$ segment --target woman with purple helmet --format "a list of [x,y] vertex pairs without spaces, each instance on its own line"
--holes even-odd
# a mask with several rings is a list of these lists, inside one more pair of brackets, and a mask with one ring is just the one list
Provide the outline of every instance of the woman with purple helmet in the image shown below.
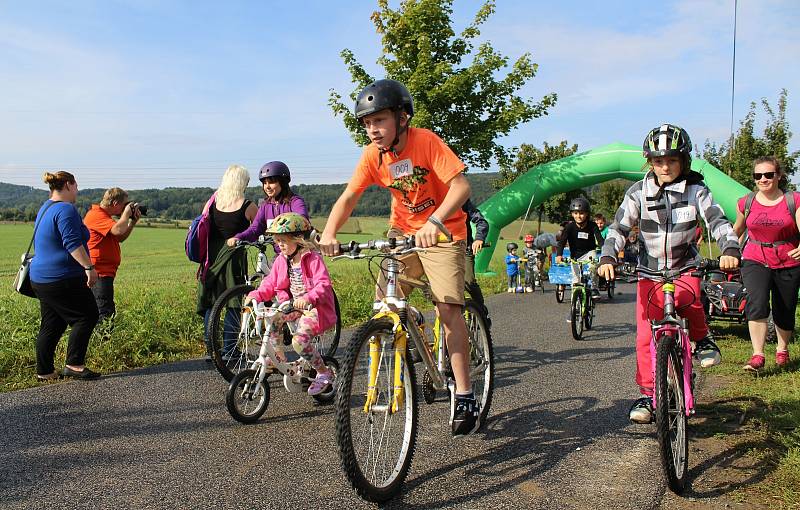
[[274,219],[281,214],[294,211],[308,219],[307,207],[302,197],[294,194],[289,186],[290,178],[290,171],[287,165],[280,161],[272,161],[264,165],[259,172],[259,179],[262,183],[266,198],[259,208],[256,216],[249,228],[226,241],[229,246],[234,246],[237,240],[254,241],[263,234]]

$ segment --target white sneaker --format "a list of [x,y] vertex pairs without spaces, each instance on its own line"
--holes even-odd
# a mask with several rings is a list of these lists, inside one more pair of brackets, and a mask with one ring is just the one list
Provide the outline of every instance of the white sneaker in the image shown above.
[[653,417],[652,398],[645,396],[636,400],[630,410],[629,414],[629,418],[631,422],[642,424],[647,424],[652,423]]
[[533,292],[534,292],[534,290],[531,286],[525,288],[525,291],[530,293]]
[[697,342],[694,348],[694,357],[699,363],[702,368],[706,368],[720,364],[721,360],[721,355],[718,347],[710,336],[707,336]]
[[516,290],[512,287],[509,287],[507,291],[509,293],[514,293],[515,291]]

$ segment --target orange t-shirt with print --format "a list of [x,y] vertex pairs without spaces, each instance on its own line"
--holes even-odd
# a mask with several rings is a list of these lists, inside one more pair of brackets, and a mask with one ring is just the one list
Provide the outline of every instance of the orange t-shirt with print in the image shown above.
[[[399,229],[406,234],[414,234],[426,223],[429,216],[440,206],[449,190],[449,182],[464,170],[465,165],[437,135],[426,129],[409,127],[406,147],[396,155],[388,151],[381,156],[377,147],[373,143],[366,147],[347,187],[349,191],[359,194],[371,185],[378,185],[389,189],[392,196],[391,226]],[[466,215],[460,208],[450,218],[441,219],[455,240],[466,240]]]
[[93,204],[84,218],[84,223],[91,233],[88,243],[90,259],[100,277],[114,277],[121,261],[120,243],[111,231],[116,222],[108,213],[97,204]]

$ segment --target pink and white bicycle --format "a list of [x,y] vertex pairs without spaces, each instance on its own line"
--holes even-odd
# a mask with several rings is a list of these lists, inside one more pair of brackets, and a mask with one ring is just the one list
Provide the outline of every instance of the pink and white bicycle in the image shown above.
[[688,476],[688,449],[687,418],[694,414],[695,405],[693,392],[692,351],[688,331],[688,321],[678,316],[678,311],[693,304],[700,297],[695,295],[693,301],[676,308],[675,297],[675,287],[681,285],[680,276],[687,273],[701,277],[705,272],[719,270],[719,263],[713,260],[701,259],[682,268],[670,270],[652,270],[641,266],[623,265],[615,270],[622,276],[645,276],[658,281],[646,298],[650,304],[656,291],[663,291],[664,317],[660,320],[651,319],[651,349],[654,371],[654,387],[653,403],[661,463],[669,487],[673,492],[680,493],[685,489]]

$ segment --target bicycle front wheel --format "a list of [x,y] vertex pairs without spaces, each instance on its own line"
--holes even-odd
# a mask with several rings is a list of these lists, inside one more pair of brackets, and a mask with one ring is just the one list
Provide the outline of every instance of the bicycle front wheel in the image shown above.
[[561,304],[564,300],[565,292],[565,286],[560,284],[559,283],[556,287],[556,291],[555,293],[556,297],[556,301]]
[[655,411],[657,435],[660,449],[661,464],[667,479],[668,486],[674,493],[681,493],[685,489],[688,473],[688,450],[687,421],[683,380],[683,370],[676,338],[672,336],[665,336],[658,342],[656,357],[656,374],[655,387],[656,407]]
[[242,423],[249,424],[254,423],[261,417],[268,407],[270,399],[270,388],[267,380],[259,381],[257,370],[247,369],[236,374],[230,384],[226,397],[226,407],[233,418]]
[[247,368],[258,356],[260,348],[257,344],[260,340],[255,328],[255,316],[249,310],[245,303],[247,294],[255,289],[251,285],[243,284],[226,289],[218,298],[212,308],[206,340],[207,353],[212,357],[215,366],[225,380],[230,382],[236,374]]
[[571,329],[572,335],[575,340],[581,340],[584,328],[583,315],[583,299],[580,292],[575,292],[572,294],[571,307]]
[[[335,402],[336,434],[341,465],[350,484],[362,498],[374,502],[385,502],[398,493],[409,471],[416,444],[418,415],[417,414],[416,377],[413,363],[403,363],[401,375],[403,397],[397,409],[392,411],[394,395],[394,337],[392,320],[386,319],[368,321],[355,332],[347,347],[339,376],[339,387]],[[372,388],[370,382],[370,373],[377,375]],[[368,394],[371,398],[367,405]]]
[[590,295],[587,299],[587,305],[585,309],[584,319],[584,327],[586,331],[591,330],[593,322],[594,314],[594,310],[595,304]]
[[480,406],[479,427],[483,426],[488,415],[492,400],[493,392],[494,366],[493,345],[490,331],[481,307],[473,301],[467,300],[465,304],[465,310],[464,314],[469,338],[470,368],[470,376],[476,400]]

